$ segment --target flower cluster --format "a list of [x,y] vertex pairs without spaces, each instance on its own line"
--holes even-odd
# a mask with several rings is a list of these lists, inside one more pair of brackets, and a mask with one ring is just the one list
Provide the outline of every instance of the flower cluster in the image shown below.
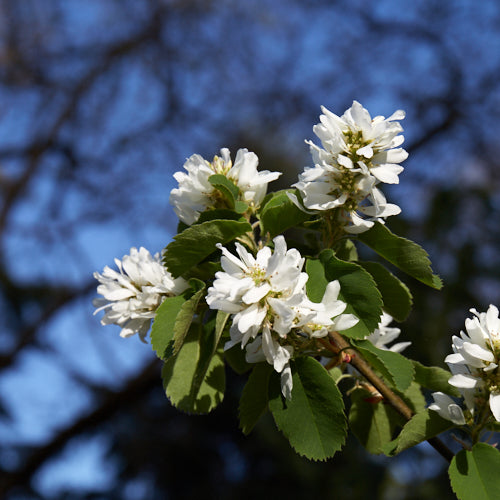
[[129,255],[125,255],[122,260],[114,259],[118,268],[118,272],[106,266],[101,274],[95,271],[94,276],[100,283],[96,291],[104,297],[95,299],[92,304],[97,308],[94,314],[104,309],[105,314],[101,321],[103,325],[116,324],[122,328],[120,335],[125,338],[138,332],[143,341],[149,330],[151,321],[162,301],[168,296],[178,295],[187,289],[188,283],[182,278],[174,279],[162,264],[159,253],[152,256],[148,250],[142,247],[138,250],[132,247]]
[[183,223],[190,225],[198,220],[200,213],[210,208],[226,208],[219,192],[209,181],[210,177],[217,174],[224,175],[240,189],[240,200],[248,204],[251,209],[258,207],[266,194],[268,183],[278,178],[281,172],[257,171],[258,159],[256,154],[245,149],[238,149],[234,165],[231,160],[230,151],[226,148],[222,148],[220,157],[216,155],[211,163],[196,154],[188,158],[184,165],[187,174],[180,171],[175,173],[174,177],[180,186],[171,190],[170,201],[176,214]]
[[282,392],[286,398],[291,398],[292,380],[289,362],[302,340],[327,336],[329,329],[344,330],[353,326],[359,321],[352,314],[340,314],[345,310],[346,304],[337,299],[340,288],[338,281],[331,282],[327,287],[321,303],[313,303],[306,296],[305,287],[308,277],[302,270],[304,260],[296,249],[287,249],[285,239],[281,236],[274,238],[274,252],[268,247],[261,248],[254,257],[241,245],[236,242],[236,251],[239,258],[220,245],[223,254],[221,259],[222,271],[217,272],[213,286],[208,289],[206,300],[210,307],[232,314],[233,321],[230,330],[231,340],[224,346],[227,349],[237,344],[246,349],[246,360],[252,363],[268,361],[281,376]]
[[[487,311],[479,313],[474,309],[470,309],[474,316],[465,320],[466,333],[460,331],[460,337],[452,336],[452,344],[453,354],[448,355],[445,360],[453,375],[448,382],[453,386],[458,388],[464,399],[466,410],[465,415],[461,408],[449,397],[441,393],[433,393],[435,401],[429,408],[435,410],[443,417],[459,425],[465,424],[468,419],[472,420],[477,414],[480,419],[489,418],[489,411],[485,412],[478,410],[488,408],[496,421],[500,423],[500,375],[498,366],[500,362],[500,321],[497,307],[490,305]],[[485,422],[475,422],[481,425]]]
[[312,129],[321,141],[322,148],[308,141],[315,166],[306,168],[294,185],[299,191],[306,209],[314,211],[324,211],[337,209],[338,221],[344,225],[344,230],[349,233],[360,233],[372,227],[375,221],[384,222],[384,218],[401,212],[397,205],[388,203],[382,191],[376,186],[380,183],[395,184],[399,182],[398,175],[404,170],[399,164],[407,158],[407,152],[399,147],[403,142],[402,128],[398,120],[404,119],[404,112],[399,110],[387,119],[382,116],[377,116],[372,119],[368,111],[355,100],[352,106],[340,117],[323,107],[320,122]]

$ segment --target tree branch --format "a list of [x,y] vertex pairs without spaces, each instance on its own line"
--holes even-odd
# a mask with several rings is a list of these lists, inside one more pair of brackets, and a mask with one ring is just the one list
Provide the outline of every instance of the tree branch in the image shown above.
[[[329,332],[330,343],[337,353],[344,352],[351,354],[356,354],[350,359],[350,364],[372,384],[381,394],[386,402],[391,405],[394,409],[408,421],[414,416],[414,413],[403,400],[392,391],[379,376],[375,373],[371,367],[362,357],[338,332]],[[428,440],[429,444],[450,463],[454,455],[452,452],[442,441],[435,437]]]

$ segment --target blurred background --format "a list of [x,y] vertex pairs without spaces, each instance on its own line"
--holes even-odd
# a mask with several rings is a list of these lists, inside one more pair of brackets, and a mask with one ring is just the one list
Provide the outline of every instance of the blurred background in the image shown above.
[[345,450],[326,463],[313,463],[296,456],[268,418],[263,420],[248,438],[238,430],[237,401],[244,379],[231,373],[225,402],[209,416],[186,416],[171,407],[162,390],[159,364],[149,346],[135,338],[121,339],[118,328],[101,326],[91,304],[96,285],[91,275],[139,245],[159,252],[175,234],[176,220],[168,201],[174,174],[193,152],[211,159],[221,147],[246,148],[258,153],[261,169],[282,170],[281,188],[290,185],[310,159],[304,139],[312,139],[322,104],[339,115],[357,99],[374,115],[405,109],[405,148],[410,152],[400,184],[384,190],[389,200],[402,206],[402,215],[388,220],[389,228],[424,245],[446,286],[438,293],[407,279],[415,298],[414,312],[403,326],[401,339],[414,341],[407,354],[423,363],[444,366],[443,357],[450,349],[450,335],[460,330],[471,306],[485,311],[489,303],[500,304],[500,192],[500,3],[495,0],[420,1],[402,0],[253,0],[0,0],[0,470],[0,497],[12,499],[156,499],[198,498],[417,499],[453,498],[446,475],[446,462],[424,444],[391,460],[366,454],[352,437]]

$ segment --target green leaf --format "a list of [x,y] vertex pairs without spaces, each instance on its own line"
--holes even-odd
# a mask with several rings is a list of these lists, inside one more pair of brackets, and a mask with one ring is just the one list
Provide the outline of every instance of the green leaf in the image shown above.
[[381,264],[374,262],[358,262],[365,270],[369,272],[375,281],[378,289],[381,293],[382,297],[384,310],[389,314],[397,321],[401,322],[405,320],[411,311],[412,305],[412,296],[407,286],[391,273]]
[[396,439],[384,446],[383,452],[390,456],[395,455],[422,442],[434,437],[450,428],[455,427],[453,423],[440,417],[435,411],[425,409],[412,417],[405,425]]
[[262,208],[260,212],[260,218],[262,234],[270,233],[271,238],[283,233],[287,229],[299,225],[310,218],[310,215],[299,209],[288,197],[287,192],[295,192],[289,189],[272,193],[267,202]]
[[453,459],[448,470],[452,488],[455,493],[460,500],[498,500],[500,497],[500,451],[496,448],[484,443],[476,443],[471,451],[461,450]]
[[240,191],[238,187],[230,180],[224,175],[220,174],[216,174],[209,177],[208,180],[223,196],[229,207],[229,208],[234,209],[236,200],[239,198]]
[[241,375],[249,371],[253,366],[253,364],[248,363],[245,358],[245,349],[241,349],[241,344],[237,344],[229,349],[224,351],[224,357],[229,365],[237,374]]
[[306,283],[306,292],[309,299],[314,302],[319,303],[322,299],[329,281],[326,279],[323,265],[318,259],[307,259],[306,264],[306,271],[309,277]]
[[336,451],[340,450],[345,441],[347,428],[342,396],[335,383],[321,364],[311,357],[303,357],[291,362],[293,381],[292,397],[291,401],[287,400],[281,395],[279,375],[272,376],[270,381],[269,394],[269,408],[277,426],[283,433],[297,453],[313,460],[325,460],[333,456]]
[[397,428],[400,428],[404,423],[404,418],[400,415],[389,405],[385,404],[379,400],[372,400],[373,396],[367,391],[363,389],[357,389],[351,395],[351,399],[352,403],[349,415],[349,424],[352,431],[361,444],[365,447],[368,452],[374,454],[379,454],[384,452],[384,446],[392,440]]
[[405,357],[398,353],[377,348],[368,340],[356,340],[351,342],[358,349],[362,355],[375,369],[381,373],[384,378],[392,384],[399,390],[403,392],[407,390],[413,380],[414,374],[414,370],[411,362]]
[[439,276],[433,274],[430,261],[427,252],[417,244],[407,239],[398,236],[394,234],[384,225],[376,223],[371,229],[358,235],[358,239],[371,248],[377,253],[391,263],[406,273],[425,284],[433,288],[438,289],[442,289],[442,282]]
[[245,213],[248,209],[248,204],[242,201],[236,201],[234,210],[239,214],[241,214]]
[[228,319],[229,319],[230,315],[231,314],[219,310],[217,312],[215,328],[215,342],[217,346],[223,333]]
[[[177,355],[184,342],[190,327],[199,302],[205,293],[205,286],[203,283],[203,287],[196,292],[191,298],[182,304],[181,308],[176,317],[174,327],[174,333],[172,351],[172,355]],[[168,356],[168,353],[164,353]]]
[[222,270],[220,263],[221,262],[205,261],[191,268],[183,274],[183,278],[188,280],[191,279],[197,279],[206,282],[214,279],[215,273]]
[[231,241],[237,237],[251,230],[251,225],[247,222],[228,220],[213,220],[191,226],[182,232],[175,236],[173,241],[166,248],[164,258],[164,262],[170,272],[175,278],[181,275],[200,262],[206,257],[215,251],[217,243],[225,244]]
[[269,382],[273,367],[267,363],[260,363],[255,365],[242,392],[239,407],[239,415],[240,427],[245,435],[249,434],[259,419],[267,410],[268,402]]
[[427,405],[426,400],[421,390],[421,386],[416,382],[412,382],[408,388],[403,392],[396,390],[394,390],[403,400],[411,409],[415,414],[425,409]]
[[[204,222],[215,220],[225,220],[246,221],[236,210],[224,209],[210,209],[201,213],[199,219],[192,225],[198,225]],[[185,228],[190,227],[189,225]]]
[[415,371],[415,381],[419,383],[423,387],[427,388],[433,392],[442,392],[454,397],[461,397],[461,394],[458,389],[448,383],[448,381],[452,375],[449,371],[439,367],[427,367],[417,361],[411,360]]
[[348,239],[341,239],[336,245],[334,249],[336,257],[344,261],[358,261],[358,253],[355,245],[352,240]]
[[180,410],[190,413],[208,413],[218,405],[223,399],[225,387],[225,379],[224,362],[221,350],[217,350],[216,337],[214,329],[208,332],[202,329],[197,325],[192,325],[183,345],[176,357],[172,357],[165,362],[162,372],[163,383],[167,396],[172,404]]
[[343,313],[352,313],[361,320],[354,326],[348,330],[342,331],[342,335],[352,338],[361,339],[366,337],[376,329],[380,321],[382,314],[382,298],[372,277],[363,268],[356,264],[340,260],[335,257],[332,250],[326,249],[320,255],[320,260],[324,267],[325,278],[329,282],[336,280],[340,282],[340,292],[338,298],[348,305]]
[[167,349],[170,351],[172,341],[174,336],[176,319],[186,300],[184,296],[180,295],[181,296],[167,297],[159,307],[157,310],[153,324],[151,334],[151,344],[157,355],[161,359],[165,359],[171,353],[167,353]]

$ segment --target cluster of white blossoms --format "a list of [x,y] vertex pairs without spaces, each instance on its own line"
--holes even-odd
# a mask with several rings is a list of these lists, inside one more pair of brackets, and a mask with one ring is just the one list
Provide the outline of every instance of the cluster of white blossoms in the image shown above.
[[115,324],[121,327],[120,335],[125,338],[137,333],[143,341],[149,330],[151,322],[155,315],[158,307],[166,297],[178,295],[187,289],[188,283],[182,278],[174,279],[164,266],[158,253],[152,256],[148,250],[142,247],[138,250],[132,247],[129,255],[125,255],[121,260],[115,259],[118,272],[106,266],[102,273],[95,272],[94,276],[100,283],[96,291],[104,297],[94,299],[93,304],[97,308],[94,314],[104,310],[105,314],[101,321],[102,325]]
[[356,234],[366,231],[377,221],[383,223],[385,217],[400,214],[400,209],[396,204],[387,203],[385,196],[377,186],[380,183],[398,184],[403,167],[398,165],[408,157],[408,153],[399,146],[404,142],[403,129],[398,121],[404,118],[404,112],[399,110],[387,119],[382,116],[377,116],[372,119],[368,111],[359,102],[354,101],[352,106],[340,117],[323,107],[320,123],[314,126],[313,131],[321,141],[323,149],[308,140],[315,166],[306,168],[295,185],[301,194],[302,201],[307,210],[322,211],[338,209],[338,220],[343,224],[346,232]]
[[283,235],[274,239],[274,252],[268,247],[261,248],[254,257],[241,245],[236,242],[236,251],[239,258],[220,245],[223,254],[221,259],[222,271],[216,273],[216,278],[208,291],[206,300],[210,307],[232,314],[232,325],[230,329],[230,339],[225,346],[226,350],[237,344],[246,349],[246,361],[252,363],[267,361],[281,376],[281,386],[283,395],[290,400],[292,388],[292,379],[289,361],[295,352],[293,338],[315,338],[327,336],[329,330],[344,330],[353,326],[358,322],[358,318],[350,314],[340,314],[346,309],[346,304],[337,299],[340,289],[338,281],[329,282],[321,303],[313,303],[306,296],[305,287],[308,276],[302,269],[304,261],[297,249],[288,249]]
[[496,421],[500,423],[500,375],[499,371],[500,357],[500,326],[499,311],[494,305],[490,305],[487,312],[478,313],[475,309],[470,309],[474,316],[465,320],[466,333],[460,331],[460,337],[452,336],[452,344],[453,354],[448,355],[445,360],[453,374],[449,381],[452,386],[458,388],[464,399],[466,410],[465,416],[460,406],[448,396],[439,392],[433,394],[434,402],[429,408],[436,411],[444,418],[450,420],[459,426],[470,422],[479,408],[489,407],[491,413]]
[[399,342],[389,347],[388,344],[395,340],[400,335],[401,331],[398,327],[390,327],[389,325],[393,320],[392,316],[385,312],[384,311],[377,328],[369,335],[365,338],[368,340],[376,347],[383,350],[388,350],[400,353],[412,343],[408,341]]
[[258,159],[256,154],[245,149],[238,149],[234,165],[231,160],[230,151],[226,148],[222,148],[220,157],[216,155],[211,163],[196,153],[188,158],[184,165],[187,174],[181,171],[175,173],[174,177],[180,187],[172,189],[170,196],[170,202],[180,220],[189,226],[197,221],[201,213],[210,208],[228,208],[221,203],[221,194],[209,181],[210,177],[217,174],[223,175],[237,186],[241,192],[239,200],[248,204],[250,208],[254,209],[259,206],[266,194],[268,183],[278,178],[281,172],[257,171]]

